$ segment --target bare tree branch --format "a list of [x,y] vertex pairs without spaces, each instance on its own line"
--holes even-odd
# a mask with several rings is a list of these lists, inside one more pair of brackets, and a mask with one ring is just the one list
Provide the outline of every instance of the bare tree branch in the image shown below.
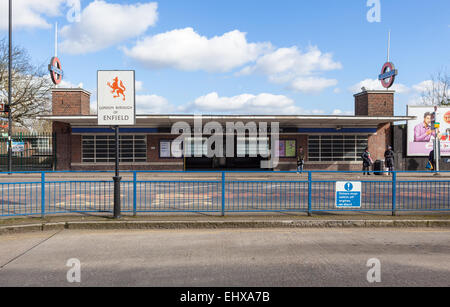
[[[49,114],[51,110],[51,91],[53,85],[44,66],[34,66],[26,50],[20,47],[14,46],[12,56],[13,60],[12,65],[12,96],[11,113],[14,126],[32,129],[36,127],[42,127],[36,123],[36,115]],[[8,45],[6,39],[0,40],[0,98],[6,100],[8,96]]]
[[431,77],[430,82],[426,87],[422,93],[422,102],[427,105],[439,106],[443,106],[450,105],[450,100],[449,102],[450,94],[450,77],[448,73],[444,68]]

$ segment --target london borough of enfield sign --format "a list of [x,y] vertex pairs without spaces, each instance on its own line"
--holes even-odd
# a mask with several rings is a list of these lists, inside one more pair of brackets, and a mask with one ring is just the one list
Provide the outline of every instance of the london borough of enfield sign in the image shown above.
[[135,125],[135,71],[117,71],[98,71],[98,87],[97,91],[98,97],[98,125],[103,126],[112,126]]

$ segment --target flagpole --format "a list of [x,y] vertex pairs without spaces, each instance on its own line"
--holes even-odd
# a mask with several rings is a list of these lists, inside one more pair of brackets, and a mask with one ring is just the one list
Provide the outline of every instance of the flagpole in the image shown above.
[[12,133],[12,119],[11,115],[12,107],[11,109],[12,101],[12,0],[9,0],[9,48],[8,79],[8,109],[7,107],[8,115],[8,171],[11,175],[12,167],[12,139],[11,141]]
[[58,55],[58,33],[57,35],[58,29],[58,24],[56,21],[55,26],[55,57],[59,56]]
[[388,42],[387,57],[387,62],[390,62],[390,46],[391,34],[391,30],[389,30],[388,38]]

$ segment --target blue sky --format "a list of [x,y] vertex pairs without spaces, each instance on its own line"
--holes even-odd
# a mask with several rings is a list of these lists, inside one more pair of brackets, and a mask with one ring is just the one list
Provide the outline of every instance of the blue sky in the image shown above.
[[[76,0],[15,0],[15,16],[14,43],[27,48],[35,63],[46,65],[54,52],[54,22],[59,24],[59,56],[63,64],[66,86],[76,86],[80,83],[93,94],[92,103],[96,100],[96,71],[100,69],[134,69],[140,85],[137,100],[139,113],[268,114],[353,114],[354,102],[352,95],[362,86],[377,89],[380,85],[376,79],[386,58],[388,29],[392,31],[391,58],[399,72],[396,82],[396,115],[404,115],[408,103],[414,104],[420,102],[420,93],[432,75],[443,68],[450,69],[450,2],[446,0],[421,1],[417,0],[381,0],[381,22],[369,22],[367,0],[336,1],[330,0],[305,1],[301,0],[226,0],[113,1],[81,1],[80,22],[71,22],[67,15]],[[0,37],[7,37],[7,0],[2,0],[0,18]]]

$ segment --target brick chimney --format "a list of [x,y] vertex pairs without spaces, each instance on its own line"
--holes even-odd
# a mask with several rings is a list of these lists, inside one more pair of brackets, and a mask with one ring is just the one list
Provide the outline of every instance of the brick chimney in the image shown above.
[[65,116],[90,115],[90,97],[91,93],[83,89],[79,88],[56,88],[52,90],[52,114],[54,115]]
[[394,95],[395,91],[383,90],[374,90],[372,91],[364,91],[360,93],[354,95],[355,99],[355,116],[394,116]]

